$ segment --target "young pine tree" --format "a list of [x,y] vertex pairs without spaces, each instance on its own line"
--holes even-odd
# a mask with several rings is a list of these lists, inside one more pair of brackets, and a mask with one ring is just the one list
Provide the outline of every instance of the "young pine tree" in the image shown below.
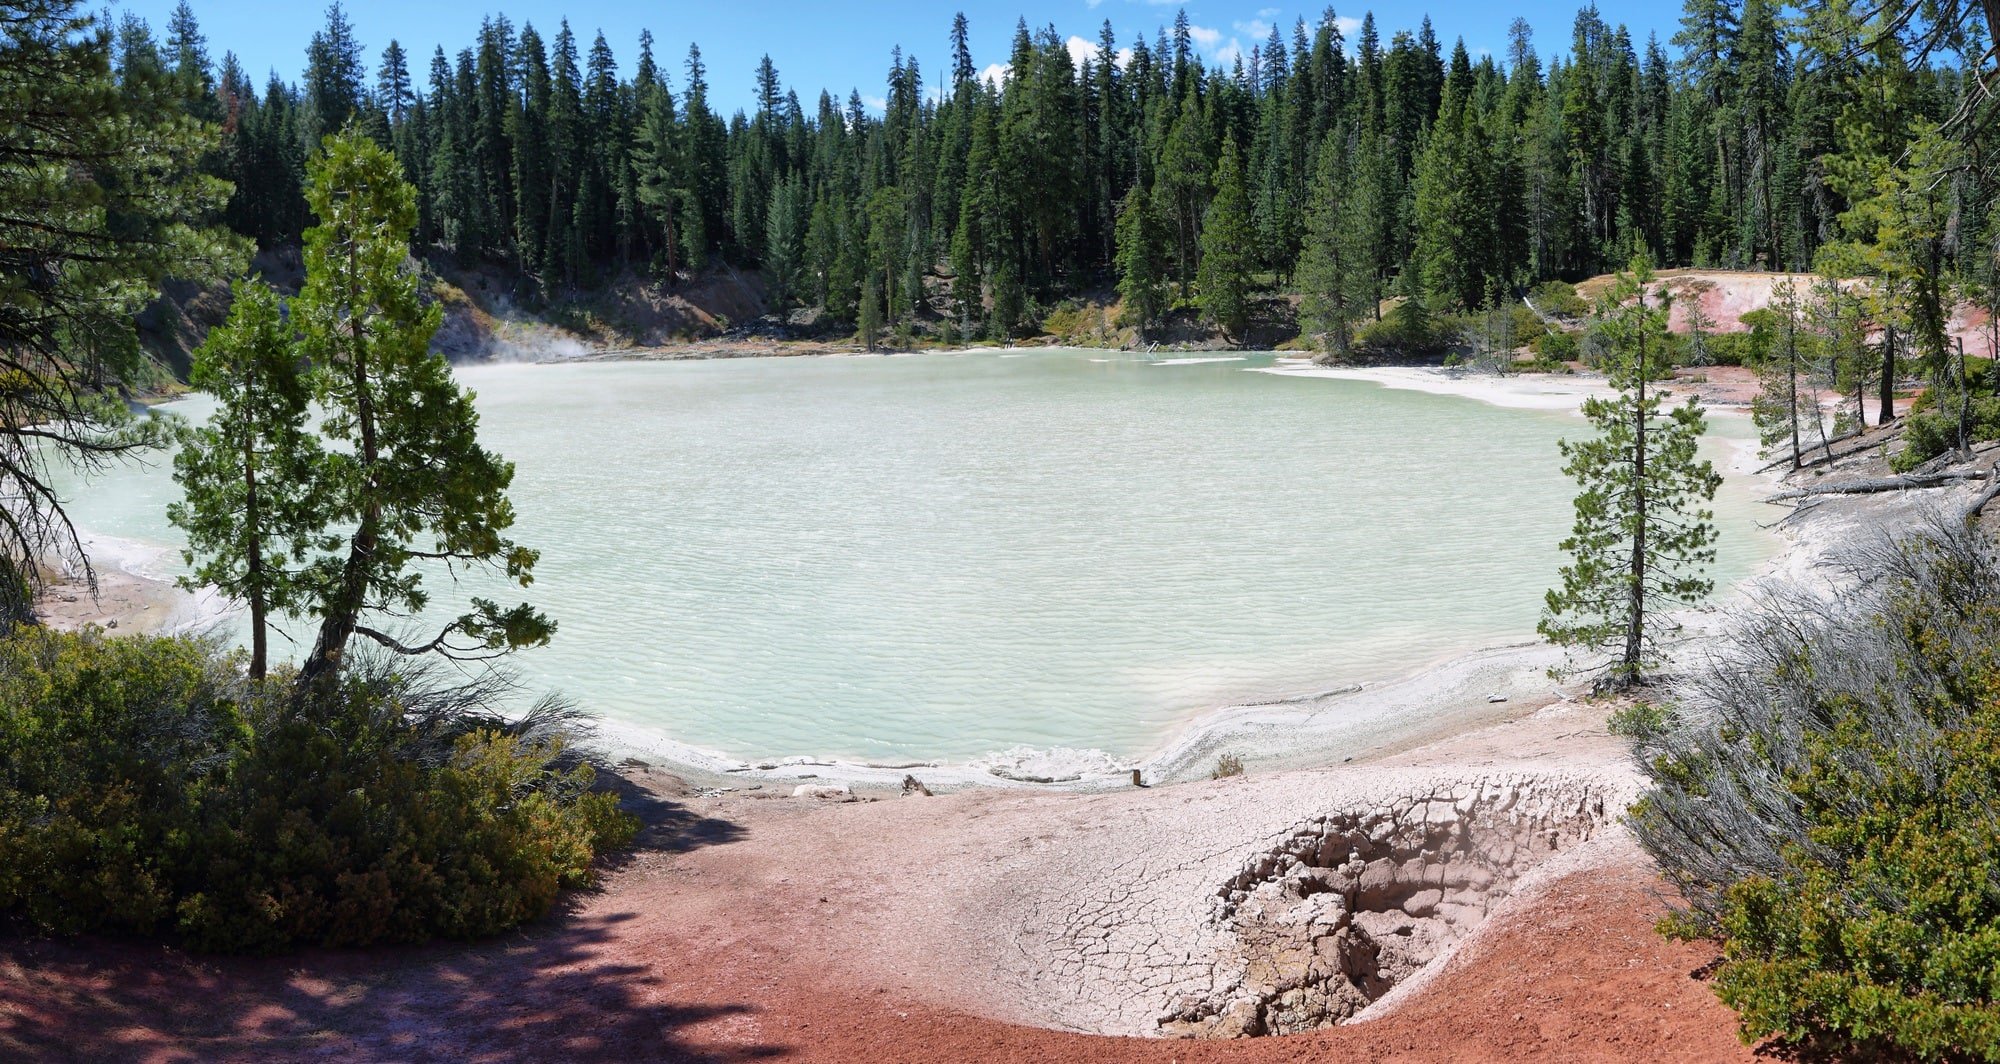
[[1792,468],[1796,470],[1802,465],[1800,418],[1801,380],[1804,372],[1799,323],[1800,306],[1795,288],[1788,280],[1774,287],[1774,298],[1770,308],[1772,334],[1767,355],[1756,368],[1760,379],[1759,395],[1753,404],[1753,419],[1759,430],[1760,441],[1767,454],[1786,450]]
[[1640,259],[1607,293],[1599,311],[1609,350],[1607,366],[1616,397],[1587,399],[1583,410],[1596,432],[1593,439],[1562,442],[1566,473],[1578,482],[1573,531],[1560,547],[1571,559],[1561,572],[1561,586],[1548,592],[1539,631],[1556,645],[1614,654],[1604,681],[1621,689],[1639,682],[1650,661],[1661,611],[1696,603],[1713,589],[1704,569],[1713,561],[1716,532],[1709,508],[1721,478],[1699,454],[1698,442],[1707,425],[1696,398],[1664,412],[1662,394],[1648,386],[1667,358],[1667,309],[1661,294],[1649,292],[1652,270]]
[[1136,329],[1141,337],[1163,316],[1167,308],[1166,245],[1165,235],[1146,192],[1135,186],[1125,197],[1116,221],[1116,264],[1119,275],[1118,291],[1123,302],[1121,323]]
[[883,317],[881,290],[879,281],[872,276],[863,284],[863,292],[857,315],[859,336],[868,352],[875,351]]
[[321,493],[304,488],[324,457],[316,436],[308,430],[310,389],[276,293],[260,282],[238,282],[227,321],[212,330],[195,356],[189,382],[216,397],[219,407],[206,426],[185,431],[174,475],[186,498],[168,508],[169,519],[188,536],[184,556],[192,571],[179,582],[190,591],[210,585],[247,605],[251,624],[250,678],[264,679],[268,663],[267,632],[271,615],[291,612],[300,602],[302,589],[292,565],[325,544]]
[[409,265],[407,243],[416,216],[414,192],[390,154],[352,129],[327,138],[312,166],[308,202],[320,222],[304,235],[305,284],[291,305],[302,353],[314,368],[314,397],[327,412],[321,431],[334,443],[301,491],[315,492],[326,502],[329,524],[345,531],[346,551],[319,558],[307,576],[321,629],[299,676],[302,687],[334,673],[357,634],[396,653],[483,657],[548,641],[554,624],[525,603],[506,610],[483,598],[428,640],[413,644],[368,624],[371,615],[408,616],[420,613],[430,600],[418,562],[497,570],[522,587],[530,585],[537,553],[505,538],[515,516],[507,494],[513,466],[478,445],[472,397],[455,382],[444,359],[428,350],[441,313],[421,300],[419,278]]
[[1350,185],[1337,137],[1330,137],[1322,148],[1307,215],[1307,235],[1297,269],[1297,282],[1303,294],[1300,311],[1305,334],[1319,338],[1325,358],[1341,363],[1351,358],[1353,323],[1369,313],[1373,305],[1371,280],[1367,274],[1367,230],[1352,213],[1358,189]]
[[1205,315],[1219,327],[1228,339],[1240,340],[1248,329],[1250,273],[1254,263],[1256,243],[1239,155],[1233,137],[1227,141],[1214,175],[1215,195],[1205,215],[1200,239],[1201,260],[1198,272],[1199,303]]

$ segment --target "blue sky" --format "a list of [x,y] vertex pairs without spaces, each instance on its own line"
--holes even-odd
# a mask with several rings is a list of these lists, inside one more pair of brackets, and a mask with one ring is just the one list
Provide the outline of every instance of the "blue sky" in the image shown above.
[[[1109,17],[1122,44],[1173,20],[1177,0],[965,0],[957,4],[896,0],[844,4],[775,0],[683,0],[647,5],[600,0],[479,0],[475,2],[348,0],[346,8],[364,46],[371,75],[381,47],[394,37],[412,54],[412,74],[422,83],[433,47],[442,43],[448,55],[469,44],[484,13],[504,10],[515,23],[531,22],[548,38],[566,16],[584,47],[602,29],[624,73],[629,75],[641,28],[653,30],[657,58],[680,87],[682,59],[691,40],[701,46],[716,107],[725,112],[750,105],[753,74],[759,57],[768,51],[787,85],[811,108],[823,86],[843,97],[855,87],[867,98],[879,98],[894,45],[921,60],[928,86],[935,87],[948,65],[948,33],[954,11],[963,9],[970,18],[974,59],[982,68],[1005,62],[1016,19],[1025,15],[1032,28],[1052,24],[1078,48],[1096,40],[1101,23]],[[190,0],[216,59],[233,50],[258,83],[273,67],[289,81],[298,78],[307,42],[323,21],[324,0],[296,0],[282,7],[265,0]],[[1414,28],[1428,11],[1447,49],[1457,35],[1474,51],[1504,52],[1507,26],[1518,13],[1535,25],[1537,49],[1545,56],[1565,50],[1578,3],[1567,0],[1520,0],[1512,6],[1466,0],[1436,0],[1430,4],[1386,3],[1373,8],[1385,40],[1395,28]],[[1202,0],[1185,4],[1202,50],[1211,60],[1250,50],[1277,23],[1286,33],[1302,14],[1315,21],[1324,4],[1292,5],[1263,0]],[[1602,4],[1605,21],[1627,24],[1640,44],[1651,30],[1668,40],[1678,17],[1678,4],[1648,3]],[[143,16],[161,35],[176,0],[114,0],[114,10]],[[1338,8],[1356,23],[1366,7]]]

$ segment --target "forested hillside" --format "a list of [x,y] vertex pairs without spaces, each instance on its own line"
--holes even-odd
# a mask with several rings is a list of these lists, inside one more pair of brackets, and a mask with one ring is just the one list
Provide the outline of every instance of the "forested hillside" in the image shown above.
[[[1529,25],[1516,20],[1505,55],[1471,55],[1446,26],[1383,34],[1370,14],[1349,37],[1332,11],[1271,37],[1225,69],[1203,62],[1185,13],[1153,33],[1123,34],[1106,21],[1095,46],[1018,24],[1004,75],[975,71],[965,17],[939,28],[943,65],[924,69],[912,52],[891,55],[879,114],[859,94],[788,89],[768,57],[757,70],[710,72],[696,45],[683,58],[658,56],[650,34],[622,59],[602,36],[493,18],[428,54],[391,38],[373,52],[336,2],[295,80],[256,85],[233,54],[210,60],[194,12],[183,3],[160,39],[129,15],[118,34],[122,76],[169,76],[192,113],[224,127],[212,169],[235,184],[226,220],[267,249],[296,242],[306,219],[300,177],[320,136],[353,121],[397,155],[420,192],[419,246],[436,256],[514,271],[530,299],[561,300],[631,274],[674,287],[717,263],[763,271],[773,307],[822,306],[832,322],[1006,335],[1067,294],[1119,285],[1130,324],[1149,326],[1178,303],[1228,327],[1250,288],[1302,289],[1313,332],[1340,332],[1390,294],[1417,295],[1438,312],[1508,297],[1543,279],[1602,273],[1645,251],[1657,264],[1810,270],[1841,239],[1874,240],[1883,219],[1856,213],[1915,147],[1937,143],[1976,89],[1977,19],[1930,37],[1922,54],[1904,54],[1912,11],[1815,4],[1802,13],[1767,0],[1690,0],[1674,39],[1638,41],[1588,6],[1545,58]],[[1947,270],[1990,260],[1992,191],[1972,168],[1949,166],[1933,191],[1940,229],[1934,257]],[[709,101],[712,77],[755,79],[755,110],[722,116]]]

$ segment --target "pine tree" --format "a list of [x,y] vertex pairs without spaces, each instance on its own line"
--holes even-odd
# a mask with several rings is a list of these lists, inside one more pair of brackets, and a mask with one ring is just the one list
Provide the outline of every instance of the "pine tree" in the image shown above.
[[406,54],[398,41],[392,39],[383,51],[377,78],[377,102],[385,111],[393,128],[401,129],[415,100]]
[[477,658],[547,642],[554,624],[526,604],[504,609],[483,597],[427,640],[411,643],[369,624],[372,614],[417,615],[430,603],[423,573],[411,567],[421,559],[494,570],[527,587],[538,554],[505,538],[515,516],[506,494],[514,468],[478,445],[471,396],[455,382],[443,357],[428,350],[442,313],[423,299],[420,280],[408,266],[407,238],[415,223],[414,190],[403,180],[393,157],[355,131],[330,136],[313,166],[308,198],[319,223],[305,234],[305,284],[291,305],[302,354],[314,368],[314,401],[327,412],[321,428],[331,446],[308,479],[288,490],[320,498],[329,528],[340,529],[346,550],[321,556],[308,569],[309,611],[319,619],[318,636],[298,676],[302,687],[329,677],[341,667],[351,640],[358,635],[395,653]]
[[260,282],[237,282],[227,321],[213,329],[196,353],[189,383],[214,397],[218,407],[205,426],[184,431],[174,476],[185,498],[168,508],[169,519],[187,536],[184,557],[191,571],[178,582],[189,591],[211,586],[248,606],[251,632],[250,678],[264,679],[268,665],[268,630],[271,617],[291,612],[303,604],[305,592],[294,564],[324,546],[327,517],[319,508],[324,496],[304,489],[325,458],[316,438],[308,429],[310,389],[276,293]]
[[882,298],[879,280],[872,275],[864,284],[858,312],[857,331],[866,351],[874,353],[883,321]]
[[1772,303],[1766,312],[1775,335],[1760,345],[1766,349],[1757,369],[1760,382],[1759,393],[1753,402],[1752,413],[1766,454],[1783,451],[1794,471],[1802,467],[1801,420],[1805,415],[1802,386],[1807,373],[1806,354],[1802,349],[1800,319],[1805,307],[1794,283],[1788,279],[1774,286]]
[[1255,239],[1239,153],[1232,135],[1226,142],[1212,182],[1216,193],[1205,215],[1200,239],[1199,302],[1204,314],[1222,330],[1225,336],[1241,343],[1249,326],[1251,271],[1254,265]]
[[0,405],[0,494],[8,499],[0,526],[0,628],[28,618],[44,562],[64,561],[94,580],[89,561],[65,514],[53,475],[57,466],[90,471],[159,441],[158,434],[135,422],[112,387],[146,380],[150,373],[134,332],[134,319],[167,276],[226,277],[243,266],[243,243],[210,226],[228,201],[228,186],[199,168],[199,160],[221,142],[217,130],[182,113],[180,93],[161,79],[138,79],[122,85],[113,77],[111,35],[74,3],[58,1],[16,6],[0,30],[0,170]]
[[1494,244],[1494,214],[1488,194],[1489,162],[1470,96],[1471,68],[1462,41],[1455,49],[1441,109],[1418,164],[1414,195],[1415,244],[1414,265],[1426,294],[1451,307],[1477,307],[1484,296],[1492,270],[1491,251]]
[[362,48],[341,3],[337,0],[326,9],[326,26],[314,35],[308,48],[305,80],[306,98],[309,119],[302,133],[308,145],[317,144],[322,135],[341,129],[359,112],[364,98]]
[[1652,291],[1652,269],[1640,258],[1606,293],[1597,312],[1610,348],[1606,366],[1615,397],[1586,399],[1583,411],[1596,433],[1592,439],[1562,442],[1566,473],[1579,484],[1574,529],[1560,547],[1571,559],[1561,572],[1561,586],[1548,592],[1539,631],[1555,644],[1613,655],[1604,677],[1611,686],[1622,688],[1640,683],[1653,659],[1663,610],[1696,604],[1713,589],[1704,569],[1714,561],[1715,529],[1710,505],[1721,479],[1697,448],[1706,425],[1698,398],[1663,412],[1663,395],[1648,384],[1668,366],[1665,293]]
[[216,107],[213,96],[215,85],[205,38],[200,29],[194,12],[185,0],[181,0],[170,15],[166,40],[166,52],[171,61],[171,73],[188,112],[205,121],[215,121],[223,117]]
[[1324,356],[1341,363],[1351,358],[1353,324],[1373,309],[1372,280],[1368,275],[1365,215],[1360,214],[1368,183],[1351,181],[1344,150],[1333,137],[1321,149],[1308,216],[1305,245],[1298,267],[1298,282],[1302,295],[1300,318],[1302,331],[1318,340]]
[[1117,219],[1117,266],[1119,277],[1118,290],[1124,305],[1120,324],[1134,328],[1142,338],[1165,314],[1168,300],[1165,239],[1154,213],[1151,199],[1142,188],[1135,187],[1127,193]]
[[780,312],[789,308],[803,295],[807,228],[809,221],[801,182],[792,179],[778,186],[770,200],[765,233],[765,271],[768,282],[768,295],[771,305]]
[[1214,165],[1208,161],[1213,155],[1207,123],[1193,94],[1180,100],[1178,116],[1174,119],[1160,157],[1154,189],[1156,208],[1167,222],[1182,299],[1188,298],[1195,275],[1200,245],[1200,226],[1210,193]]

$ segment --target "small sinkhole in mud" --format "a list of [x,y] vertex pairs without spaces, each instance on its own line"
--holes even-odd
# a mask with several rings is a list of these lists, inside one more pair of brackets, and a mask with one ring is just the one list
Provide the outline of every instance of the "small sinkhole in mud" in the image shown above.
[[1344,1023],[1443,956],[1481,924],[1521,878],[1554,855],[1590,839],[1606,822],[1603,794],[1584,787],[1524,787],[1497,782],[1461,793],[1414,797],[1379,808],[1318,818],[1299,825],[1290,836],[1247,862],[1212,898],[1210,919],[1226,932],[1236,954],[1215,970],[1229,973],[1210,992],[1185,996],[1158,1024],[1168,1037],[1229,1038],[1295,1033]]

